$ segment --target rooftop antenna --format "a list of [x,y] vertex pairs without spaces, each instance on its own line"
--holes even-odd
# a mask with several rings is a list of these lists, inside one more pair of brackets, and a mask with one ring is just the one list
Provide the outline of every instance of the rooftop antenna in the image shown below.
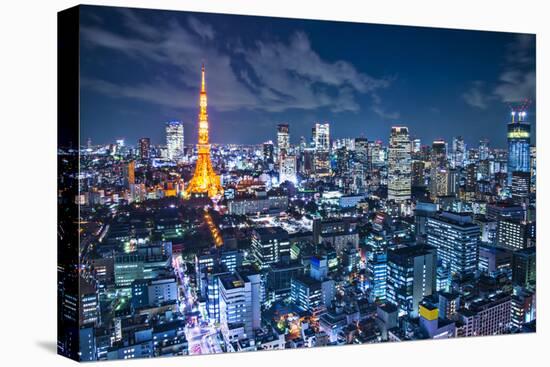
[[[511,111],[512,120],[511,123],[518,122],[518,123],[524,121],[527,114],[527,110],[531,104],[531,100],[527,99],[524,100],[515,105],[509,104],[509,107]],[[517,121],[516,122],[516,117],[517,117]]]

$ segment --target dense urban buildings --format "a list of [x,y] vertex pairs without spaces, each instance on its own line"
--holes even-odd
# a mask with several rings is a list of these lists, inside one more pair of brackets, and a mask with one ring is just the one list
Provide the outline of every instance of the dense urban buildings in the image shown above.
[[[60,147],[59,160],[62,185],[78,184],[78,190],[65,187],[59,190],[60,210],[76,202],[79,210],[62,223],[70,228],[79,227],[80,239],[71,238],[69,250],[82,256],[59,267],[59,313],[68,327],[58,343],[64,354],[76,353],[86,361],[187,355],[523,333],[536,330],[536,156],[534,127],[525,105],[497,115],[497,139],[468,133],[455,126],[452,135],[442,129],[437,137],[404,119],[393,118],[383,126],[383,135],[368,134],[368,129],[345,134],[346,119],[335,119],[321,106],[306,120],[296,121],[282,109],[259,119],[254,143],[242,144],[224,138],[241,121],[237,112],[232,120],[217,119],[228,105],[217,106],[215,102],[251,98],[245,92],[214,84],[212,75],[225,73],[216,59],[194,61],[192,97],[182,102],[192,104],[197,121],[159,123],[150,126],[151,133],[125,137],[113,134],[109,142]],[[351,66],[344,63],[337,69],[347,76],[340,88],[358,82],[347,72]],[[283,95],[262,89],[262,93],[276,100],[292,99],[294,89]],[[307,47],[298,38],[295,48]],[[444,113],[440,113],[440,125],[446,124]],[[167,140],[152,138],[156,132]],[[188,139],[183,139],[184,124]]]
[[[80,352],[84,360],[94,360],[289,348],[311,346],[505,334],[534,330],[536,321],[535,198],[527,158],[531,158],[530,146],[515,148],[520,132],[508,129],[511,161],[522,162],[510,181],[493,167],[507,161],[483,139],[477,148],[467,149],[462,137],[455,138],[450,152],[444,140],[436,140],[427,148],[411,142],[407,126],[392,127],[388,132],[388,144],[361,138],[330,143],[329,124],[314,123],[311,147],[291,145],[290,123],[280,123],[275,131],[277,146],[269,141],[253,147],[211,149],[209,141],[204,67],[200,98],[198,150],[167,147],[168,154],[163,158],[163,147],[153,146],[147,138],[140,139],[136,151],[95,146],[81,157],[82,171],[88,175],[76,200],[81,204],[87,238],[81,242],[82,264],[79,298],[65,294],[62,304],[67,313],[78,309]],[[181,138],[181,123],[167,124],[169,145]],[[356,169],[356,180],[348,181],[350,170]],[[486,160],[492,168],[483,172]],[[248,159],[251,166],[238,166]]]

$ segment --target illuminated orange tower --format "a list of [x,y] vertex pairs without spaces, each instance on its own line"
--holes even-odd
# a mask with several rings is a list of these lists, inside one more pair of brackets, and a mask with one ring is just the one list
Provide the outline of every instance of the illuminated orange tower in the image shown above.
[[205,78],[205,69],[203,64],[202,69],[202,76],[200,96],[199,126],[198,141],[198,156],[194,175],[185,190],[184,197],[188,198],[193,195],[202,196],[206,195],[212,199],[223,194],[223,189],[221,185],[220,178],[214,171],[210,158],[209,129],[207,110],[207,98]]

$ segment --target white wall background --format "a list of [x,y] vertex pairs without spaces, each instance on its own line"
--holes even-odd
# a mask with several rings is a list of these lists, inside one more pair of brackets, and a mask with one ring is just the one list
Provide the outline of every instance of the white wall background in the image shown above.
[[[0,316],[0,360],[3,366],[21,365],[64,366],[74,363],[55,355],[56,324],[56,158],[56,12],[78,3],[74,1],[52,0],[35,2],[11,0],[2,2],[0,28],[0,265]],[[547,2],[526,0],[506,1],[473,0],[431,1],[418,0],[406,1],[308,1],[286,0],[257,1],[235,0],[226,1],[204,0],[139,0],[101,1],[87,0],[87,4],[97,4],[319,19],[346,20],[364,22],[537,33],[537,69],[538,205],[538,334],[528,335],[341,347],[196,357],[143,360],[128,362],[135,366],[172,366],[178,364],[194,367],[217,367],[221,364],[246,366],[317,365],[427,366],[434,364],[449,366],[468,366],[547,365],[549,346],[548,303],[550,291],[548,284],[549,269],[544,264],[550,260],[547,239],[550,233],[545,216],[549,206],[548,148],[544,143],[550,136],[547,125],[549,96],[550,36]],[[125,362],[111,362],[118,365]]]

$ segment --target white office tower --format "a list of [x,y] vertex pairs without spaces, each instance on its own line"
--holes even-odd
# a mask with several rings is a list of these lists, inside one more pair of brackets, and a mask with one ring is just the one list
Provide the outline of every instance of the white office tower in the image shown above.
[[402,202],[411,199],[411,144],[407,127],[392,127],[389,144],[388,161],[388,200],[393,200],[396,202]]
[[261,316],[261,280],[259,274],[240,274],[236,272],[235,273],[220,275],[219,280],[220,314],[221,327],[224,338],[226,342],[231,343],[240,340],[254,337],[254,330],[260,328]]
[[178,160],[182,158],[184,153],[184,131],[183,124],[178,121],[171,121],[166,124],[166,134],[167,154],[167,158],[171,160]]
[[330,175],[330,127],[329,123],[316,123],[313,129],[313,138],[315,153],[314,166],[314,170],[316,175],[321,177]]

